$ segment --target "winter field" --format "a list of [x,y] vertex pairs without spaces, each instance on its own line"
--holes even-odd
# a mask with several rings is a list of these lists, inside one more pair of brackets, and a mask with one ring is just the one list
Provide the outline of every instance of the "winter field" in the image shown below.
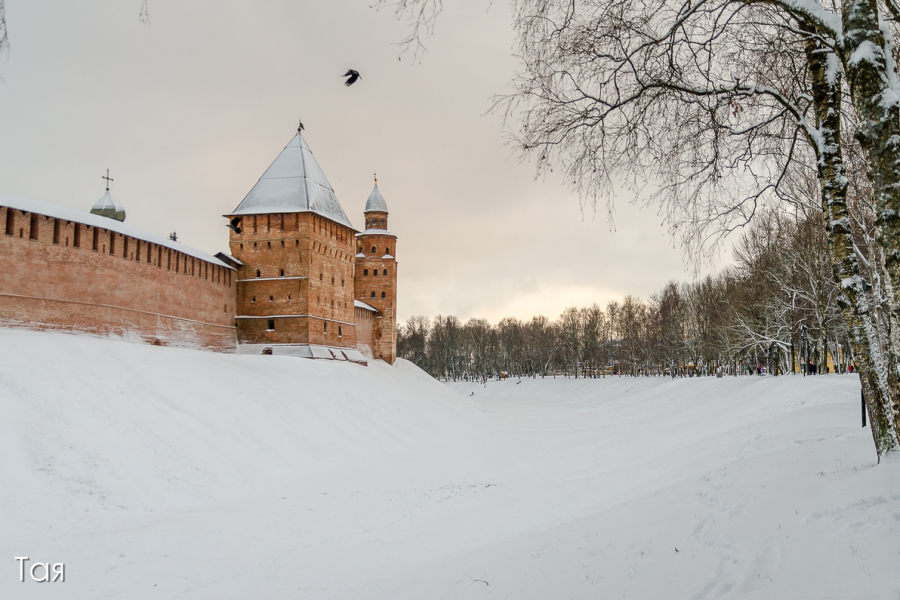
[[[900,461],[876,466],[870,430],[860,428],[859,383],[855,376],[568,380],[440,384],[409,363],[356,365],[273,356],[224,355],[71,335],[0,330],[0,598],[361,599],[513,598],[517,599],[900,598]],[[33,562],[65,563],[65,582],[35,583],[27,572]],[[24,582],[19,582],[19,557],[28,556]]]

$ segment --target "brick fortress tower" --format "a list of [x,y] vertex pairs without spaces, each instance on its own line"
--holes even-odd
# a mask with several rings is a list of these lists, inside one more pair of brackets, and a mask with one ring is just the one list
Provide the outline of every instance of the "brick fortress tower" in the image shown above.
[[363,359],[357,350],[353,282],[356,233],[301,133],[301,128],[235,210],[226,216],[229,220],[231,253],[238,263],[236,327],[239,350],[246,352],[269,352],[318,358]]
[[391,364],[396,360],[396,315],[397,285],[396,236],[388,232],[388,211],[386,203],[378,188],[376,179],[374,188],[367,201],[364,212],[366,228],[363,232],[356,235],[357,246],[355,284],[355,297],[360,301],[369,305],[377,310],[372,327],[372,342],[374,358],[381,359]]

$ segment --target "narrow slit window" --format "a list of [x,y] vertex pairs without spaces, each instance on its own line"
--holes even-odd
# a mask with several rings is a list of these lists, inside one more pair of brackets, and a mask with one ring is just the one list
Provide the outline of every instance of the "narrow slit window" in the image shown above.
[[271,319],[267,320],[267,330],[270,331],[274,331],[275,327],[275,323],[274,319]]
[[92,249],[95,253],[96,252],[98,251],[99,243],[99,229],[95,228],[94,227],[93,234]]

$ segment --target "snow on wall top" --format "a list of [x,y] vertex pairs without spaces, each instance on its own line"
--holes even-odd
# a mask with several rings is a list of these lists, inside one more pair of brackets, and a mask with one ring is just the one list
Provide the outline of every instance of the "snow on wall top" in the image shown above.
[[312,212],[353,229],[323,171],[318,164],[304,138],[298,132],[286,146],[235,210],[229,216],[275,213]]
[[389,212],[385,201],[376,184],[368,199],[365,208],[364,213],[379,211],[380,212]]
[[26,212],[30,212],[113,231],[128,236],[175,250],[184,254],[233,270],[231,266],[216,258],[206,253],[160,236],[142,230],[114,219],[109,218],[43,202],[0,193],[0,205]]

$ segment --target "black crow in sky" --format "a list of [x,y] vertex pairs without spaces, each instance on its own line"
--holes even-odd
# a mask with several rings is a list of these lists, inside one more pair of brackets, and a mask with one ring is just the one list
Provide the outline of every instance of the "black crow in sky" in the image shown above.
[[341,77],[349,77],[345,83],[348,87],[352,85],[359,79],[361,79],[361,76],[358,71],[352,69],[348,69],[348,71]]

